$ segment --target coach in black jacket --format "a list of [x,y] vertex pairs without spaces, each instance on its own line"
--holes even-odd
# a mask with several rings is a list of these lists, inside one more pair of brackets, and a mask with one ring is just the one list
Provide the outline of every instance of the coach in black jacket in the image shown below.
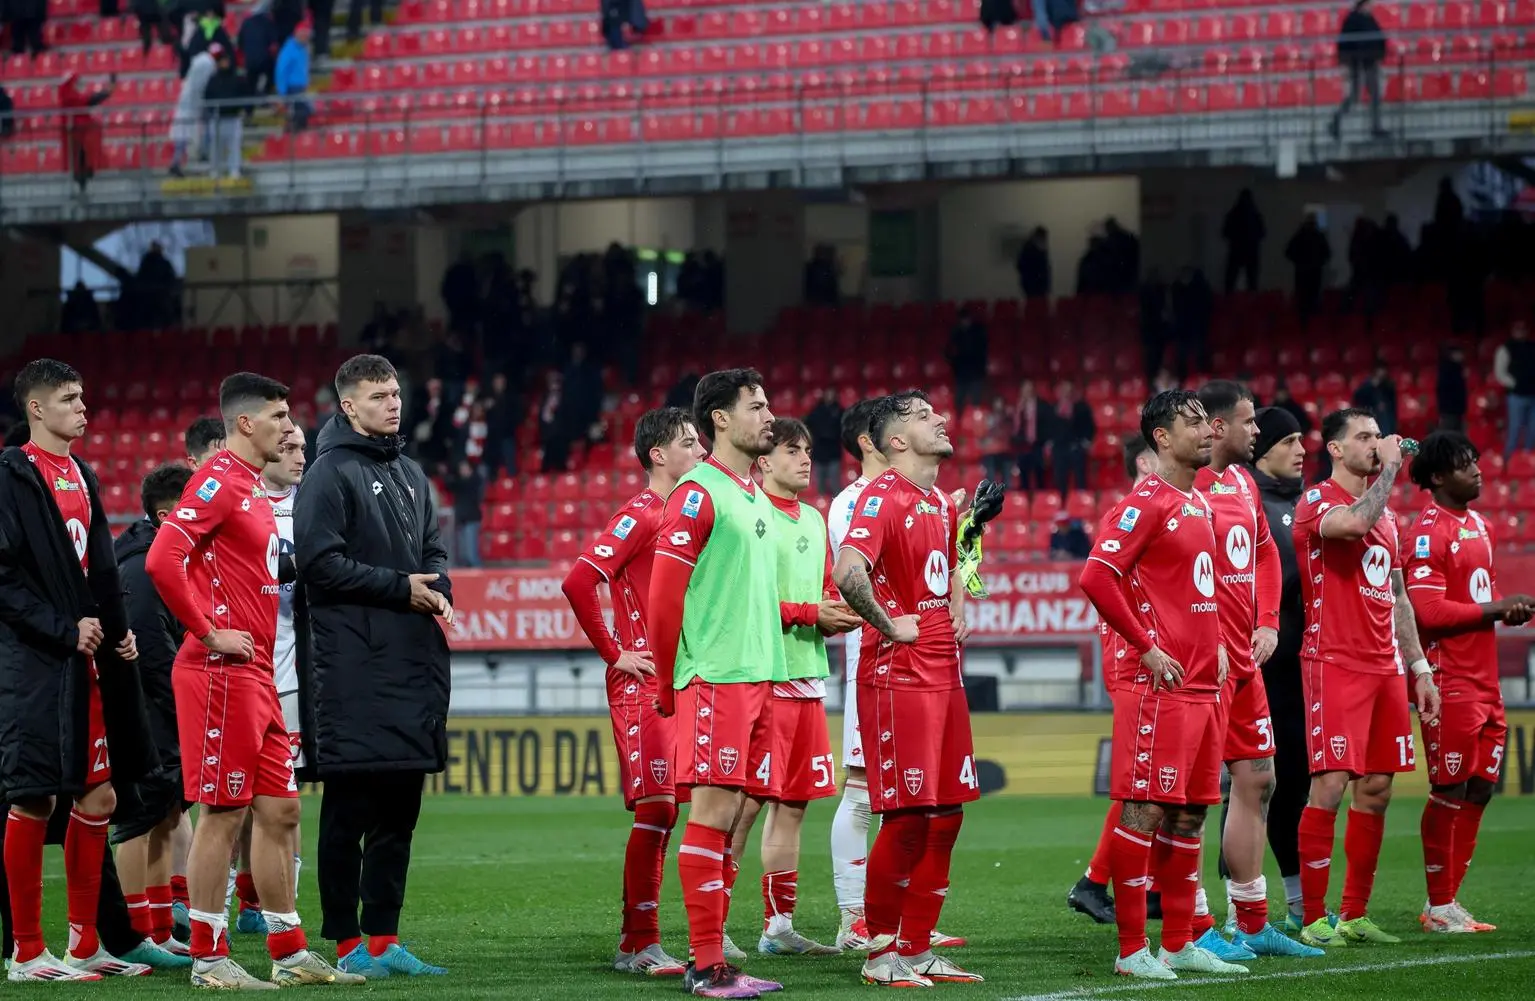
[[1293,513],[1303,486],[1304,441],[1296,417],[1283,408],[1271,407],[1258,411],[1259,434],[1255,443],[1253,474],[1261,495],[1272,536],[1279,550],[1282,572],[1279,637],[1274,655],[1262,666],[1274,730],[1276,786],[1269,808],[1268,839],[1286,886],[1286,894],[1292,913],[1300,919],[1298,827],[1311,784],[1307,757],[1306,708],[1300,675],[1300,649],[1305,627],[1305,612],[1292,534]]
[[[451,623],[451,591],[430,486],[420,466],[401,453],[399,384],[393,365],[378,355],[359,355],[342,364],[334,382],[342,411],[319,431],[316,460],[309,467],[295,505],[294,528],[299,580],[295,603],[305,755],[313,776],[325,782],[318,849],[324,937],[363,950],[344,966],[352,972],[372,973],[360,934],[388,939],[397,935],[413,831],[418,818],[425,774],[442,770],[446,760],[446,719],[449,701],[449,649],[437,615]],[[390,952],[385,963],[392,972],[430,972],[409,966],[410,957]]]

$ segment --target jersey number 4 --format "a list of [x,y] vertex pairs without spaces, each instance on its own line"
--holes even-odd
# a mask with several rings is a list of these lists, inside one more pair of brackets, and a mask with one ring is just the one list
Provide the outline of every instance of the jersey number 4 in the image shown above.
[[962,761],[959,778],[960,784],[971,789],[977,789],[979,785],[978,775],[971,755],[966,755]]

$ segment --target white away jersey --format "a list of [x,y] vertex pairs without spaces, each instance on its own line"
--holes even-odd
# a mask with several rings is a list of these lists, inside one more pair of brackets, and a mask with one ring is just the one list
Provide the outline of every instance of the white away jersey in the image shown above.
[[[866,477],[860,476],[836,496],[827,513],[827,527],[834,563],[849,529],[859,497],[870,482]],[[861,627],[844,634],[845,680],[849,683],[855,682],[859,659],[862,631]]]
[[[298,691],[296,661],[296,638],[294,624],[293,601],[294,583],[280,584],[279,606],[274,653],[274,679],[280,697]],[[293,525],[293,513],[296,487],[281,495],[268,491],[279,536],[279,554],[292,559],[295,552]]]

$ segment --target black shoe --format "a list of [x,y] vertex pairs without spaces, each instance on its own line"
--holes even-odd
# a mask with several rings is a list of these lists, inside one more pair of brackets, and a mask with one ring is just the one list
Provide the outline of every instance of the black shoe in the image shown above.
[[1071,909],[1088,916],[1100,924],[1114,924],[1116,919],[1114,904],[1105,885],[1092,882],[1083,876],[1068,893],[1066,901]]
[[1147,892],[1147,920],[1162,920],[1163,916],[1160,892],[1152,890]]

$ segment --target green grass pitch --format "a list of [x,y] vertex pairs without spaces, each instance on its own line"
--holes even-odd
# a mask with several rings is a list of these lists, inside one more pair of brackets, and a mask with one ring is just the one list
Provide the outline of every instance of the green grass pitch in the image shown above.
[[[934,990],[984,1001],[1025,998],[1238,998],[1244,1001],[1356,998],[1535,998],[1535,797],[1499,798],[1487,811],[1477,856],[1461,897],[1475,914],[1501,927],[1486,935],[1430,937],[1415,922],[1424,898],[1418,830],[1421,801],[1403,797],[1392,806],[1371,914],[1406,941],[1395,947],[1350,947],[1319,960],[1258,960],[1247,982],[1187,978],[1163,987],[1113,977],[1114,932],[1066,911],[1063,895],[1084,868],[1105,809],[1104,800],[994,797],[969,808],[941,929],[970,938],[954,959],[988,976],[985,985],[941,985]],[[678,980],[621,977],[607,969],[617,940],[620,862],[629,819],[616,800],[591,798],[492,799],[433,796],[427,799],[417,835],[403,938],[425,957],[452,969],[448,978],[410,981],[396,978],[347,991],[376,998],[591,1001],[678,996]],[[833,800],[812,805],[806,830],[797,926],[814,937],[831,938],[836,923],[827,844]],[[859,984],[857,956],[816,959],[752,957],[750,971],[785,982],[784,997],[865,998],[877,989]],[[84,985],[6,985],[9,994],[148,999],[186,996],[191,990],[181,975],[160,974],[137,980]],[[736,941],[751,951],[761,924],[760,864],[748,857],[738,884],[730,927]],[[685,924],[676,882],[674,844],[662,903],[663,943],[674,954],[686,954]],[[62,858],[50,848],[45,917],[51,947],[64,946]],[[313,929],[320,926],[311,847],[302,876],[300,911]],[[263,943],[252,936],[235,935],[235,956],[265,975]],[[306,842],[312,846],[318,802],[306,800]],[[1270,870],[1271,899],[1283,906],[1278,875]],[[1213,865],[1206,884],[1217,898]],[[1342,887],[1335,874],[1332,903]]]

